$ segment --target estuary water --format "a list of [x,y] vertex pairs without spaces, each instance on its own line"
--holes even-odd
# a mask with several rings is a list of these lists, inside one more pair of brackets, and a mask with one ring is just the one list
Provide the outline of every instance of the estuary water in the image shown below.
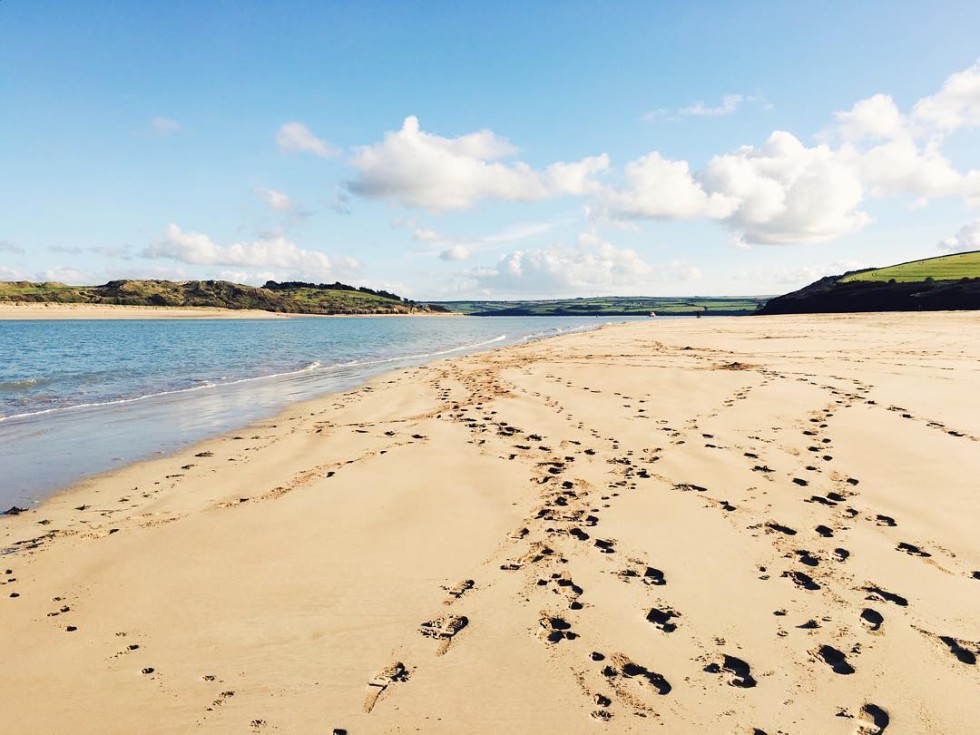
[[632,319],[621,317],[611,319],[534,317],[427,317],[423,318],[299,318],[259,320],[176,320],[0,321],[0,510],[35,503],[53,490],[86,476],[145,458],[167,454],[202,440],[275,414],[290,403],[353,387],[378,373],[452,356]]

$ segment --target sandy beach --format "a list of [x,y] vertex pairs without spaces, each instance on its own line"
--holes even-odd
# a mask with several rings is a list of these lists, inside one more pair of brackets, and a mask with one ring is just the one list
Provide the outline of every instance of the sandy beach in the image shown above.
[[355,390],[296,405],[286,413],[179,453],[85,481],[30,510],[0,517],[0,680],[4,731],[20,733],[705,733],[971,733],[980,719],[980,491],[980,315],[947,313],[648,320],[447,360],[382,376]]
[[462,316],[458,314],[424,312],[409,314],[359,314],[355,315],[341,314],[309,314],[272,312],[258,309],[229,309],[206,307],[166,307],[132,306],[108,304],[78,304],[47,302],[43,303],[9,302],[0,302],[0,321],[11,320],[90,320],[203,319],[272,319],[295,318],[336,318],[397,317]]
[[283,318],[290,315],[281,314],[260,310],[238,310],[202,307],[161,307],[96,304],[0,302],[0,320],[50,320],[135,319],[205,319],[226,318],[235,319],[266,319]]

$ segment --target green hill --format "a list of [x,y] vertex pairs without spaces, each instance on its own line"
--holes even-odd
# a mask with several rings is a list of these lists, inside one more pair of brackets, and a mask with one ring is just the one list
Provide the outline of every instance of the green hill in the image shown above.
[[235,309],[253,309],[286,313],[332,315],[427,313],[445,313],[445,309],[407,300],[389,292],[355,287],[340,283],[320,284],[298,282],[280,283],[270,281],[260,288],[223,281],[116,280],[97,286],[74,286],[53,282],[0,282],[0,301],[108,304],[138,306],[177,307],[205,307]]
[[824,278],[797,291],[771,299],[758,313],[763,314],[864,312],[875,311],[966,310],[980,309],[980,250],[908,262],[887,267],[867,269]]
[[980,250],[907,262],[889,267],[859,271],[841,278],[841,282],[888,282],[892,280],[899,282],[912,282],[925,281],[930,278],[937,281],[949,281],[980,277]]

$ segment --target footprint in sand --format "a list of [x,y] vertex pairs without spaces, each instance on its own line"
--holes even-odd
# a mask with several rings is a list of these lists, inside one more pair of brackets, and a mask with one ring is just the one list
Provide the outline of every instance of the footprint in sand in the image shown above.
[[368,681],[368,691],[363,708],[365,713],[369,713],[373,710],[382,694],[392,685],[407,681],[410,673],[402,662],[395,662],[382,670]]
[[682,615],[669,607],[664,606],[663,608],[652,607],[646,615],[646,620],[667,634],[676,630],[677,626],[674,620]]
[[784,571],[781,576],[784,577],[789,578],[796,586],[808,591],[813,591],[821,589],[821,586],[808,575],[802,572],[796,571]]
[[863,624],[872,632],[876,632],[879,631],[884,621],[884,617],[876,611],[870,608],[866,608],[862,612],[860,616]]
[[857,718],[862,721],[857,730],[857,735],[881,735],[886,729],[891,721],[888,712],[879,706],[872,703],[867,703],[862,708]]
[[912,556],[916,556],[925,558],[932,557],[931,553],[925,551],[916,545],[904,542],[900,542],[896,548],[896,550],[904,552]]
[[891,602],[901,607],[907,607],[909,603],[907,599],[899,595],[888,591],[875,585],[865,585],[862,590],[869,593],[866,599],[884,602]]
[[973,666],[977,665],[977,654],[980,653],[980,643],[967,641],[949,636],[938,636],[938,640],[942,643],[947,646],[950,652],[956,659],[962,663]]
[[626,685],[634,683],[643,688],[650,687],[660,696],[666,695],[672,690],[672,686],[662,675],[634,662],[624,654],[614,653],[609,656],[609,663],[602,669],[601,673],[612,685],[620,695],[627,699],[631,699]]
[[741,688],[752,688],[756,686],[757,682],[751,674],[751,668],[749,664],[741,659],[724,653],[721,660],[709,663],[703,670],[708,673],[719,674],[728,673],[727,682],[730,686]]
[[832,668],[835,673],[842,675],[849,675],[854,673],[856,669],[848,663],[845,653],[829,645],[823,645],[811,652],[814,657],[822,661]]
[[571,625],[561,617],[544,614],[539,621],[539,625],[541,629],[540,634],[543,640],[550,644],[557,644],[564,640],[575,640],[579,636],[571,630]]
[[443,588],[449,595],[444,604],[449,605],[456,601],[469,591],[475,587],[475,581],[471,579],[466,579],[452,586],[443,586]]
[[467,616],[445,615],[430,621],[423,622],[420,626],[420,631],[423,636],[439,640],[439,646],[437,650],[437,655],[445,654],[456,635],[468,626],[469,621]]

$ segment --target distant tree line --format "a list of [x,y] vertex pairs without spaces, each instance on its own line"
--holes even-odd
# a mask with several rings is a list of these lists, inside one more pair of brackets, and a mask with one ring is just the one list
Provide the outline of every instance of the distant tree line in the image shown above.
[[312,283],[295,281],[283,282],[278,282],[270,280],[265,283],[263,288],[272,291],[284,291],[304,288],[311,289],[360,292],[398,301],[409,301],[396,294],[385,290],[377,290],[366,287],[356,287],[338,282],[331,284],[316,284]]

